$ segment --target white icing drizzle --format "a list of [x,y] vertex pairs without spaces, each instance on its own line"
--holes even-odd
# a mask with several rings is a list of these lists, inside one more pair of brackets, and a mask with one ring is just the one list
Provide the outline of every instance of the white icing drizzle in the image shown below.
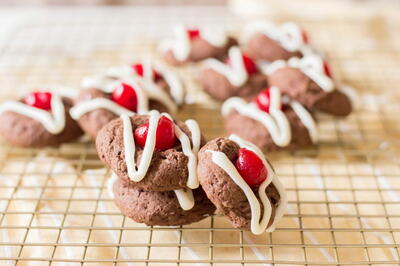
[[[135,144],[131,122],[129,116],[125,114],[121,115],[121,118],[123,122],[123,137],[125,152],[125,158],[129,177],[132,181],[137,182],[141,181],[145,176],[148,170],[154,152],[156,139],[156,133],[158,122],[161,116],[166,116],[172,121],[173,121],[170,115],[165,113],[160,114],[157,110],[153,110],[149,112],[149,127],[145,145],[140,163],[138,167],[136,166],[135,157]],[[187,187],[190,189],[195,189],[200,185],[197,176],[197,153],[199,149],[201,136],[199,127],[194,120],[188,120],[186,123],[191,133],[193,141],[193,145],[192,149],[189,137],[175,124],[175,134],[182,146],[183,153],[188,157],[188,172],[189,174],[187,182]],[[188,202],[191,196],[187,194],[184,198],[182,192],[178,192],[180,198],[180,202],[185,200],[185,206],[189,206]]]
[[248,79],[248,74],[245,67],[243,60],[242,54],[239,47],[231,47],[228,53],[230,64],[225,64],[218,60],[212,58],[204,60],[204,67],[212,69],[217,72],[225,76],[231,84],[238,87],[243,85]]
[[333,91],[335,87],[333,81],[330,77],[325,74],[324,69],[324,62],[320,56],[314,54],[312,55],[307,55],[300,59],[296,57],[290,58],[287,62],[283,60],[279,60],[275,61],[269,65],[265,65],[262,69],[262,72],[269,75],[282,68],[287,66],[299,69],[319,86],[323,90],[327,92]]
[[178,77],[172,70],[165,66],[156,62],[151,62],[148,60],[143,60],[137,63],[142,64],[143,68],[143,77],[139,76],[134,70],[131,66],[126,66],[112,67],[107,70],[107,75],[121,79],[125,79],[134,76],[138,79],[143,79],[148,82],[155,83],[153,72],[153,69],[161,75],[164,79],[168,85],[172,97],[177,104],[180,105],[183,103],[184,97],[184,92],[183,85],[181,81]]
[[290,102],[290,105],[293,110],[307,129],[309,133],[309,135],[311,139],[314,144],[318,142],[318,132],[316,124],[313,118],[306,108],[303,106],[298,102],[294,100]]
[[281,25],[277,26],[270,22],[266,21],[257,21],[250,23],[246,26],[244,31],[243,38],[245,42],[249,40],[254,34],[259,33],[263,34],[269,38],[276,41],[283,47],[288,51],[292,52],[299,51],[305,51],[309,50],[308,45],[304,42],[303,38],[302,31],[298,25],[292,22],[288,22]]
[[[225,154],[221,152],[208,150],[206,150],[212,154],[212,161],[226,172],[229,176],[242,190],[246,196],[250,205],[251,211],[251,219],[250,228],[252,233],[257,234],[261,234],[266,231],[273,231],[277,223],[282,217],[286,209],[287,201],[286,192],[279,180],[276,176],[272,168],[260,150],[254,145],[242,139],[235,135],[232,135],[228,138],[238,144],[241,148],[245,148],[251,150],[261,159],[268,172],[268,176],[265,181],[262,182],[258,190],[259,197],[263,206],[263,217],[261,217],[261,207],[258,200],[253,191],[250,187],[240,175],[234,165]],[[266,189],[271,183],[275,186],[280,196],[280,200],[277,208],[275,214],[272,224],[268,228],[268,224],[271,218],[272,210],[272,205],[266,193]]]
[[182,209],[185,210],[189,210],[193,208],[195,203],[192,190],[191,189],[187,189],[186,191],[182,189],[178,190],[174,190],[174,192]]
[[9,101],[4,103],[0,105],[0,113],[8,111],[15,112],[33,119],[40,122],[46,129],[50,133],[55,135],[60,133],[64,130],[66,122],[64,105],[60,96],[56,93],[52,93],[51,102],[51,112],[25,104],[21,102],[17,101]]
[[178,61],[185,61],[188,57],[190,53],[191,47],[191,45],[189,37],[184,26],[182,25],[177,25],[173,30],[174,36],[173,38],[169,38],[162,41],[161,41],[159,49],[163,52],[165,52],[169,50],[171,50],[175,57]]
[[70,114],[73,119],[78,119],[85,114],[92,111],[99,109],[105,109],[110,111],[119,116],[123,114],[126,114],[131,115],[135,113],[131,111],[114,102],[113,101],[106,98],[96,98],[94,99],[82,102],[76,105],[70,109]]
[[111,176],[107,181],[107,191],[110,198],[114,199],[115,197],[113,190],[113,186],[114,184],[118,179],[117,175],[113,172]]
[[[185,61],[188,57],[190,53],[191,49],[191,42],[189,37],[187,33],[187,28],[182,25],[177,25],[174,29],[174,37],[163,40],[160,44],[159,49],[161,52],[165,52],[171,50],[175,57],[179,61]],[[199,28],[200,37],[204,40],[216,47],[223,47],[227,42],[227,38],[226,34],[222,31],[214,29],[208,28]]]
[[[169,111],[173,113],[177,111],[177,106],[165,91],[153,82],[130,75],[128,76],[125,68],[120,68],[114,77],[119,78],[114,80],[111,76],[105,77],[97,76],[85,78],[82,82],[82,87],[87,88],[96,88],[106,93],[110,93],[121,83],[125,83],[135,89],[138,100],[137,113],[141,114],[149,112],[149,99],[152,99],[162,103]],[[115,114],[119,115],[125,112],[127,113],[131,113],[131,111],[106,99],[102,101],[100,101],[96,98],[85,101],[82,101],[72,108],[74,113],[81,115],[76,115],[74,119],[77,119],[84,114],[99,108],[103,108],[115,113]],[[116,104],[120,107],[116,108]],[[115,69],[111,71],[117,71]]]
[[287,118],[280,108],[281,100],[279,89],[275,87],[271,87],[270,91],[271,95],[271,99],[270,112],[268,113],[261,110],[253,103],[247,103],[244,99],[237,97],[232,97],[225,101],[222,107],[222,112],[223,116],[228,115],[231,110],[234,109],[242,115],[247,116],[259,122],[267,129],[270,134],[273,141],[277,146],[284,147],[290,143],[291,139],[291,131],[289,122]]

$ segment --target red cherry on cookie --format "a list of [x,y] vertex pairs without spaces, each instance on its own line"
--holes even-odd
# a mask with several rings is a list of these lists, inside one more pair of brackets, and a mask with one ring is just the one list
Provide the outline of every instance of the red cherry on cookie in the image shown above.
[[325,60],[323,63],[323,67],[325,75],[329,77],[330,78],[332,78],[332,76],[330,68],[327,62]]
[[263,111],[268,113],[270,109],[270,99],[271,101],[270,91],[268,87],[267,89],[265,89],[258,94],[254,100],[254,101],[257,105],[259,109]]
[[235,163],[235,166],[239,173],[249,186],[253,187],[261,184],[267,178],[268,172],[265,166],[260,158],[252,151],[244,148],[240,148],[238,152],[238,157]]
[[137,110],[137,95],[133,87],[125,83],[120,83],[114,90],[111,95],[111,99],[118,104],[132,111],[136,112]]
[[[257,67],[254,61],[254,60],[247,56],[243,54],[242,56],[245,69],[246,69],[246,71],[249,75],[253,74],[257,72]],[[226,62],[226,64],[230,65],[230,59],[227,59]]]
[[309,43],[309,39],[308,34],[304,31],[302,31],[301,34],[302,34],[302,38],[304,43],[307,44]]
[[[139,64],[133,64],[132,67],[136,73],[138,75],[142,77],[144,76],[144,69],[142,64],[138,63]],[[158,72],[153,69],[152,72],[153,70],[153,77],[152,77],[154,81],[160,80],[161,76]]]
[[26,96],[24,100],[25,104],[41,109],[48,111],[51,109],[51,102],[52,94],[49,92],[31,92]]
[[200,30],[198,29],[189,29],[186,31],[190,40],[193,40],[200,37]]
[[[156,141],[155,148],[158,150],[166,150],[171,148],[175,146],[177,139],[175,135],[174,123],[168,118],[162,115],[158,122],[156,134]],[[145,123],[137,127],[134,133],[135,142],[141,147],[143,148],[145,145],[148,133],[149,123]]]

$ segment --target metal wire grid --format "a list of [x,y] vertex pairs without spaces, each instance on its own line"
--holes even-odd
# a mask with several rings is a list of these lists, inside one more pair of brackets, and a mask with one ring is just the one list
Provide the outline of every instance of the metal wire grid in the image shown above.
[[[226,218],[216,215],[191,225],[180,227],[146,227],[123,217],[108,196],[105,183],[109,175],[97,158],[93,145],[86,141],[64,145],[57,149],[27,150],[3,145],[0,152],[0,260],[10,265],[38,264],[43,265],[85,264],[136,265],[261,265],[398,265],[400,256],[400,187],[399,140],[399,93],[394,90],[399,80],[399,38],[391,34],[395,24],[375,20],[372,24],[349,21],[314,22],[301,19],[300,23],[310,30],[312,39],[330,55],[334,73],[342,80],[354,85],[360,93],[359,101],[363,106],[344,121],[321,115],[319,128],[323,142],[317,148],[269,155],[288,192],[289,200],[288,212],[274,233],[257,236],[232,228]],[[228,23],[232,29],[242,22],[226,14],[223,9],[197,9],[180,9],[137,9],[89,11],[52,11],[43,18],[35,17],[26,21],[10,31],[0,51],[0,70],[3,89],[1,98],[16,94],[16,89],[59,83],[75,87],[83,75],[98,72],[108,66],[129,62],[138,53],[150,54],[154,51],[151,39],[164,34],[168,25],[179,20],[211,23],[219,26]],[[222,121],[217,108],[205,104],[185,106],[179,116],[198,120],[205,135],[210,138],[223,135]],[[197,90],[192,79],[195,67],[181,71],[191,89]],[[373,41],[381,31],[375,27],[383,27],[387,35],[379,41]]]

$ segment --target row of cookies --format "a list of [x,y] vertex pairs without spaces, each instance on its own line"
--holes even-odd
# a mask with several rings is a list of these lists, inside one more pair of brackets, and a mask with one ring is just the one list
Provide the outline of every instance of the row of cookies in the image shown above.
[[[176,60],[180,59],[179,64],[200,61],[199,54],[203,55],[202,69],[199,80],[204,91],[216,100],[224,101],[221,110],[227,131],[238,135],[252,142],[264,151],[268,151],[286,148],[295,148],[309,146],[318,143],[318,132],[314,112],[318,111],[341,117],[347,116],[352,110],[352,105],[349,97],[340,90],[340,86],[333,78],[329,65],[323,57],[310,43],[307,34],[296,24],[289,22],[278,26],[266,21],[257,21],[247,25],[243,31],[239,47],[238,42],[220,32],[210,33],[211,29],[185,29],[179,26],[175,32],[175,37],[160,43],[166,61],[177,66]],[[184,51],[178,47],[185,47],[186,57],[179,53]]]
[[[285,190],[274,173],[273,169],[260,150],[255,146],[234,135],[227,138],[219,138],[206,142],[196,121],[188,120],[184,122],[176,121],[167,113],[152,110],[146,114],[139,114],[129,111],[113,118],[104,116],[111,121],[99,120],[106,123],[96,134],[96,146],[100,159],[114,172],[109,183],[116,204],[123,214],[140,223],[165,226],[186,224],[198,221],[214,213],[216,208],[223,214],[227,215],[235,227],[249,230],[257,234],[273,229],[284,213],[286,206]],[[8,132],[4,126],[3,131],[11,144],[36,146],[51,145],[71,140],[83,133],[69,114],[74,114],[71,99],[55,92],[32,92],[19,101],[8,101],[0,107],[2,125],[7,124]],[[99,108],[92,111],[103,112],[108,109]],[[78,98],[76,106],[80,107]],[[16,134],[13,140],[11,133]],[[89,101],[86,106],[93,105]],[[101,97],[93,99],[106,99]]]

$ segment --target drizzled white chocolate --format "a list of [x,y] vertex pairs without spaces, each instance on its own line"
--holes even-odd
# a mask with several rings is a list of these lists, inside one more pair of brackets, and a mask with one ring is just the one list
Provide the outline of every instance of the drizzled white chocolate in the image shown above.
[[60,133],[64,130],[66,122],[65,112],[65,108],[61,96],[57,93],[53,91],[51,99],[51,108],[50,112],[45,110],[28,105],[18,101],[9,101],[4,103],[0,105],[0,113],[8,111],[14,112],[31,118],[35,120],[40,122],[45,128],[50,133],[55,135]]
[[183,85],[181,81],[176,74],[167,67],[159,63],[148,60],[142,60],[139,62],[143,67],[143,77],[139,76],[134,69],[130,66],[126,66],[112,67],[108,69],[107,74],[112,77],[115,77],[121,79],[125,79],[130,78],[134,76],[139,79],[144,79],[145,81],[155,83],[155,79],[154,70],[162,76],[170,89],[171,95],[175,102],[179,105],[183,104],[184,98],[184,92]]
[[[123,122],[123,138],[125,153],[125,157],[129,179],[135,182],[140,182],[146,175],[154,152],[156,140],[156,133],[158,122],[161,116],[166,116],[173,121],[169,115],[165,113],[160,114],[157,110],[153,110],[149,112],[149,126],[146,141],[140,163],[137,167],[135,157],[135,152],[136,150],[131,121],[129,116],[125,114],[121,115],[121,118]],[[179,201],[183,209],[193,206],[193,197],[189,191],[189,190],[198,188],[199,184],[197,176],[197,154],[200,147],[200,140],[201,136],[199,127],[194,120],[188,120],[185,122],[188,126],[193,140],[193,145],[191,145],[189,137],[175,124],[175,134],[182,146],[183,153],[188,157],[188,176],[187,185],[188,189],[186,192],[182,191],[175,191]]]
[[[254,145],[242,139],[235,135],[232,135],[228,138],[238,144],[241,148],[245,148],[255,153],[262,161],[268,172],[266,180],[262,182],[258,190],[258,194],[262,204],[263,210],[263,214],[261,218],[261,207],[257,198],[253,191],[241,176],[234,165],[224,153],[217,151],[206,150],[212,154],[212,161],[226,172],[229,176],[242,190],[246,196],[250,205],[251,211],[251,217],[250,228],[252,233],[257,234],[261,234],[266,231],[274,231],[276,224],[282,217],[286,209],[287,201],[286,191],[274,172],[272,168],[260,150]],[[272,210],[272,204],[267,196],[266,189],[271,183],[275,186],[280,196],[280,199],[272,223],[268,228],[269,221],[271,220]]]
[[[96,88],[106,93],[110,93],[121,83],[125,83],[135,89],[138,100],[137,113],[141,114],[149,112],[149,99],[155,100],[163,104],[171,112],[176,112],[177,108],[175,103],[166,92],[151,80],[150,80],[136,76],[128,75],[127,69],[123,68],[117,69],[110,69],[109,72],[114,74],[109,76],[97,76],[85,78],[82,82],[82,88]],[[83,115],[89,112],[102,108],[110,111],[118,115],[125,114],[132,114],[132,111],[125,108],[106,98],[95,98],[80,102],[72,108],[70,112],[72,117],[75,119],[79,119]],[[183,97],[183,93],[176,90],[175,93],[176,97]]]
[[271,87],[270,92],[270,98],[271,100],[269,113],[265,112],[261,110],[253,103],[248,103],[243,99],[239,97],[234,97],[227,99],[224,103],[222,107],[222,115],[225,116],[229,114],[232,109],[236,110],[240,114],[251,118],[259,122],[267,129],[270,134],[273,141],[277,146],[284,147],[290,143],[291,139],[291,131],[289,122],[287,118],[280,108],[281,104],[281,97],[279,89],[275,87]]
[[307,55],[300,59],[296,57],[291,57],[288,61],[280,60],[275,61],[268,65],[264,65],[261,69],[264,74],[270,75],[276,71],[287,66],[299,69],[319,86],[323,90],[327,92],[333,91],[335,87],[333,81],[330,77],[325,74],[324,63],[323,59],[319,56],[314,54],[315,55]]
[[[222,115],[225,116],[229,114],[232,109],[236,110],[240,114],[248,117],[261,123],[268,131],[273,141],[277,146],[284,147],[290,144],[292,136],[290,124],[285,114],[281,109],[281,95],[280,90],[276,87],[270,87],[270,104],[269,113],[261,110],[257,107],[255,103],[248,103],[240,97],[232,97],[225,101],[222,107]],[[299,103],[296,101],[290,101],[289,104],[293,110],[308,130],[311,139],[315,144],[318,140],[318,133],[316,124],[310,113]]]
[[[160,42],[159,50],[164,53],[171,50],[175,58],[179,61],[185,61],[189,56],[191,49],[191,41],[188,35],[187,30],[183,25],[177,25],[174,29],[174,34],[173,38],[169,38],[164,40]],[[199,30],[200,38],[206,41],[212,45],[216,47],[223,47],[227,42],[227,37],[224,32],[219,30],[207,28],[200,28]]]
[[269,38],[279,43],[282,47],[291,52],[300,51],[304,54],[308,54],[311,50],[308,44],[304,42],[303,35],[302,31],[298,25],[292,22],[288,22],[278,26],[270,22],[266,21],[256,21],[251,23],[250,23],[245,27],[243,35],[243,41],[247,42],[254,34],[259,33],[263,34]]
[[222,62],[218,60],[212,58],[205,60],[203,64],[205,68],[209,68],[225,76],[232,85],[238,87],[243,85],[248,79],[248,74],[245,67],[243,60],[242,54],[239,47],[231,47],[228,52],[229,59],[230,63],[229,65]]

